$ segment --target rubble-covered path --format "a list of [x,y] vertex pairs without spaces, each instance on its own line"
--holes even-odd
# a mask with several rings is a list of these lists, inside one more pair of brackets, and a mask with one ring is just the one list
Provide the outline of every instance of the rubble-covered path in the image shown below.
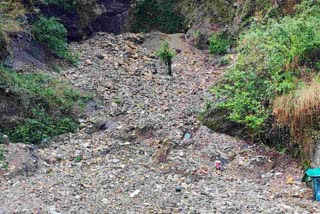
[[[0,213],[134,213],[320,213],[318,203],[311,201],[311,191],[300,182],[303,173],[298,164],[288,157],[277,153],[270,149],[244,142],[222,134],[214,133],[202,125],[196,118],[210,96],[207,89],[222,72],[205,54],[188,46],[183,40],[183,35],[167,35],[156,33],[145,35],[144,40],[140,35],[126,34],[117,36],[102,33],[80,44],[72,44],[72,50],[79,54],[81,62],[78,68],[67,69],[59,74],[65,79],[84,92],[89,92],[96,98],[88,103],[86,113],[79,118],[80,126],[78,132],[57,137],[49,145],[35,149],[35,153],[38,158],[39,168],[33,175],[21,175],[0,181]],[[178,53],[174,61],[172,78],[166,74],[166,70],[152,52],[158,48],[161,39],[167,39]],[[213,164],[217,158],[222,162],[223,171],[216,171]]]

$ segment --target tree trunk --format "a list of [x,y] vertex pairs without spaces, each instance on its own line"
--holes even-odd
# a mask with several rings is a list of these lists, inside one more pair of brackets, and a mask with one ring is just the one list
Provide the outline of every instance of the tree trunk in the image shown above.
[[171,77],[172,75],[172,64],[170,60],[167,64],[168,68],[168,73]]

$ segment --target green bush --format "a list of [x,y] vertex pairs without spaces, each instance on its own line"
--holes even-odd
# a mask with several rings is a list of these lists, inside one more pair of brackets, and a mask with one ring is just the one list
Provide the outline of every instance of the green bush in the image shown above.
[[[300,80],[302,73],[301,68],[311,52],[320,48],[320,16],[319,5],[304,8],[302,13],[292,17],[285,17],[279,21],[271,19],[267,24],[253,27],[240,38],[238,49],[239,53],[236,64],[228,70],[221,81],[210,90],[216,95],[215,107],[224,108],[228,113],[225,117],[231,121],[245,125],[249,132],[257,134],[265,129],[273,120],[269,120],[272,116],[272,105],[275,97],[293,90],[300,85]],[[225,45],[218,45],[216,50],[224,50]]]
[[59,19],[53,17],[49,18],[48,18],[41,16],[40,17],[37,21],[33,23],[32,28],[31,30],[36,40],[45,45],[51,52],[55,54],[59,57],[66,59],[73,63],[77,62],[76,58],[70,53],[67,41],[67,31],[63,24],[59,22]]
[[29,108],[31,104],[36,104],[41,106],[49,111],[62,111],[66,113],[72,113],[74,106],[79,106],[87,97],[81,94],[77,91],[68,86],[64,83],[44,73],[19,73],[12,71],[0,66],[0,90],[7,91],[10,93],[23,100],[21,104],[27,108]]
[[62,82],[44,73],[19,73],[12,71],[0,66],[0,94],[10,98],[11,97],[14,104],[10,104],[16,106],[17,115],[16,116],[23,119],[18,121],[13,128],[8,129],[5,125],[0,126],[0,135],[5,134],[9,136],[11,142],[34,143],[39,143],[42,139],[49,138],[64,133],[73,131],[77,128],[76,115],[79,111],[79,106],[84,108],[84,102],[90,97],[86,95],[82,95],[77,91],[69,87]]
[[58,6],[65,9],[65,10],[70,11],[74,10],[77,5],[79,0],[41,0],[42,2],[43,3],[49,5],[53,5]]
[[174,33],[183,31],[186,27],[185,26],[184,18],[177,12],[175,10],[176,4],[176,0],[137,0],[134,12],[134,21],[132,27],[132,32],[147,32],[153,30],[159,30],[163,32],[170,33]]
[[156,54],[165,64],[169,64],[167,63],[172,62],[172,60],[175,55],[174,51],[172,51],[168,42],[167,41],[163,41],[165,42],[162,42],[160,49],[156,52]]
[[228,36],[224,34],[220,33],[216,34],[213,34],[209,39],[209,53],[212,54],[225,54],[232,45],[232,39]]
[[11,142],[16,143],[20,142],[25,143],[40,143],[42,140],[65,133],[69,132],[73,132],[77,127],[77,123],[73,119],[66,117],[59,117],[55,118],[47,114],[44,109],[33,109],[31,118],[26,119],[26,121],[20,124],[16,127],[12,129],[5,129],[4,132],[8,135]]
[[166,41],[164,41],[161,45],[160,49],[156,52],[156,54],[160,59],[162,61],[168,66],[168,74],[171,75],[172,75],[171,64],[172,64],[172,60],[175,55],[175,54],[171,49],[169,43]]

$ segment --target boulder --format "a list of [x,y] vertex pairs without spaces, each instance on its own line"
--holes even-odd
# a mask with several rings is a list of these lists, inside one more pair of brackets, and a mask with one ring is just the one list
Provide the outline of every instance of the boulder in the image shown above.
[[10,46],[11,54],[6,58],[5,65],[9,67],[14,70],[22,72],[29,72],[35,69],[48,70],[48,66],[46,64],[46,57],[48,57],[48,52],[47,54],[43,45],[35,41],[31,36],[26,33],[20,32],[11,38],[11,42]]
[[242,136],[244,139],[243,133],[243,129],[245,128],[241,125],[230,121],[225,118],[225,116],[227,112],[225,110],[218,108],[211,108],[205,112],[201,117],[200,119],[204,125],[216,132],[220,133],[224,133],[233,136]]
[[32,147],[28,145],[19,143],[17,144],[10,144],[5,146],[5,150],[6,152],[4,154],[5,160],[8,164],[8,166],[6,170],[4,170],[0,171],[0,177],[12,178],[20,175],[29,176],[35,173],[38,168],[38,159]]

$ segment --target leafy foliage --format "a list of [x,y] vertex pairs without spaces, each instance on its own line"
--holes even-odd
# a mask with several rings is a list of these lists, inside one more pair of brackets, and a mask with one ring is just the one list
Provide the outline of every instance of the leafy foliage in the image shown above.
[[27,119],[26,121],[20,124],[13,129],[5,129],[4,131],[9,137],[12,142],[35,143],[39,143],[43,140],[58,135],[65,133],[74,131],[77,127],[77,123],[73,119],[66,117],[59,117],[55,118],[49,115],[42,109],[36,109],[36,108],[32,110],[32,117]]
[[175,55],[174,51],[172,51],[168,42],[167,41],[163,41],[165,42],[162,42],[160,49],[158,50],[156,54],[157,54],[157,55],[166,65],[172,62],[172,60]]
[[320,16],[319,5],[304,8],[301,13],[291,17],[285,17],[279,21],[271,19],[264,25],[253,27],[241,37],[238,47],[239,54],[236,64],[230,68],[224,76],[223,80],[210,90],[216,95],[216,100],[215,107],[226,109],[228,113],[226,116],[228,120],[245,125],[250,132],[258,133],[266,129],[268,125],[268,119],[272,117],[272,108],[273,100],[279,95],[290,92],[298,86],[302,77],[301,66],[310,59],[309,53],[320,48]]
[[18,73],[7,69],[3,67],[0,67],[0,90],[7,91],[10,93],[23,98],[23,103],[21,104],[27,108],[29,108],[31,105],[36,104],[48,110],[58,110],[62,111],[66,113],[71,113],[74,107],[80,105],[83,99],[87,97],[80,95],[79,92],[67,86],[62,82],[46,74],[42,73]]
[[172,75],[172,69],[171,64],[172,66],[172,60],[175,55],[175,54],[171,49],[169,43],[167,41],[163,41],[160,48],[156,53],[157,55],[160,59],[162,61],[167,65],[168,69],[168,74],[171,75]]
[[147,32],[153,30],[159,30],[163,32],[169,33],[182,32],[185,28],[184,18],[177,12],[175,10],[176,0],[138,0],[136,4],[137,4],[135,8],[134,15],[134,21],[131,29],[135,32]]
[[73,63],[77,62],[76,58],[70,53],[67,42],[67,31],[63,24],[59,23],[59,19],[53,17],[49,18],[48,18],[41,16],[40,17],[37,21],[33,23],[32,28],[32,32],[36,39],[43,44],[52,52],[58,56],[66,59]]
[[224,34],[220,33],[216,34],[213,34],[209,39],[209,53],[214,54],[225,54],[227,51],[232,45],[232,39],[228,36]]
[[35,143],[39,143],[43,139],[52,137],[63,133],[70,132],[76,129],[77,125],[75,118],[76,113],[83,104],[89,97],[81,94],[77,91],[69,87],[62,82],[44,73],[18,73],[0,66],[0,93],[4,94],[13,98],[17,106],[18,114],[26,119],[19,122],[12,128],[0,128],[0,133],[7,134],[12,142]]

